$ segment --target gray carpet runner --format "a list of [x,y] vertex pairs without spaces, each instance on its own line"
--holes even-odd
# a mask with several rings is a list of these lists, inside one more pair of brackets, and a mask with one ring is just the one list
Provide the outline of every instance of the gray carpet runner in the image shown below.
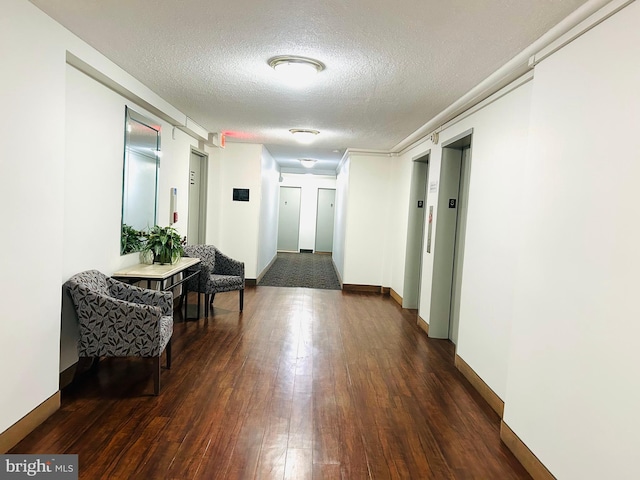
[[257,285],[262,286],[295,287],[341,290],[337,275],[333,266],[331,255],[325,254],[303,253],[285,253],[279,252],[276,260]]

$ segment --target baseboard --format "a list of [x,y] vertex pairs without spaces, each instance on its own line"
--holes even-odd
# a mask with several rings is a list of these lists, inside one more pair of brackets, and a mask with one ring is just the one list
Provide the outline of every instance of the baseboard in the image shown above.
[[[269,263],[258,275],[255,281],[256,286],[271,267],[276,262],[277,258],[277,254],[275,254]],[[246,284],[246,279],[245,282]]]
[[343,284],[342,286],[344,291],[356,292],[363,293],[376,293],[378,294],[383,293],[383,287],[379,286],[371,285],[349,284]]
[[343,281],[339,271],[338,270],[334,260],[332,256],[332,261],[333,267],[339,282],[342,289],[344,286]]
[[60,408],[60,391],[58,391],[42,403],[13,425],[4,432],[0,434],[0,454],[4,454],[20,442],[24,438],[35,429]]
[[535,455],[510,428],[502,419],[500,430],[500,438],[532,477],[535,480],[555,480],[555,478],[539,459]]
[[77,361],[64,370],[59,374],[59,389],[61,390],[71,384],[75,376],[77,368],[78,363]]
[[402,305],[403,300],[402,298],[396,291],[391,288],[390,291],[390,295],[401,307]]
[[461,357],[456,354],[454,362],[455,366],[480,394],[487,402],[491,407],[499,416],[502,419],[504,411],[504,402],[477,374]]
[[417,319],[417,323],[420,328],[428,335],[429,331],[429,324],[422,318],[418,315]]

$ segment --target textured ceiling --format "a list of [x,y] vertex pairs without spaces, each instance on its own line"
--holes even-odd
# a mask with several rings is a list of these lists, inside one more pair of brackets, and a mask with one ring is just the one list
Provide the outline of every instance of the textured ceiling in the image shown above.
[[[321,0],[317,1],[253,0],[226,2],[212,0],[159,1],[155,0],[35,0],[30,1],[208,130],[229,132],[227,140],[263,143],[285,168],[289,158],[320,157],[317,168],[333,168],[346,148],[388,150],[430,120],[586,1],[580,0]],[[293,89],[282,84],[266,62],[270,57],[289,54],[313,57],[327,66],[306,89]],[[288,130],[292,128],[311,128],[321,131],[312,147],[297,147]]]

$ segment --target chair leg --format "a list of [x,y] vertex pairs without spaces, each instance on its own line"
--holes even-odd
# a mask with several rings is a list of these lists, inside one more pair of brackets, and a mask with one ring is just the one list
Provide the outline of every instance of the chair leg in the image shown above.
[[170,338],[165,348],[166,354],[166,363],[167,369],[170,369],[171,367],[171,340]]
[[209,294],[205,294],[205,317],[206,319],[209,315],[209,299],[210,295]]
[[95,361],[94,357],[79,357],[76,368],[75,375],[76,377],[81,374],[93,368],[93,364]]
[[244,296],[244,289],[241,289],[239,292],[239,304],[240,312],[244,311],[243,310]]
[[161,356],[153,357],[153,364],[154,362],[153,371],[154,393],[157,397],[159,395],[160,387],[161,360]]

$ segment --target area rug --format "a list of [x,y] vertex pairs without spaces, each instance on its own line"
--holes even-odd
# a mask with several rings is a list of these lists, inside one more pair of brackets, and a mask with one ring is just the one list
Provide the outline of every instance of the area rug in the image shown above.
[[324,254],[304,253],[278,253],[276,260],[257,285],[262,286],[297,287],[340,290],[341,289],[339,281],[333,265],[331,255]]

